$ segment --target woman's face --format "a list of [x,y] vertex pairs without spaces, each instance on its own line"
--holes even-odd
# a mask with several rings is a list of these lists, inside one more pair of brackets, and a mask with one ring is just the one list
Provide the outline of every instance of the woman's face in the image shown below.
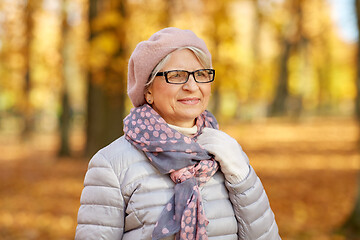
[[[170,84],[166,82],[164,76],[157,76],[145,94],[146,99],[151,99],[153,109],[163,117],[166,122],[170,124],[182,127],[190,127],[194,126],[194,121],[207,107],[211,93],[211,83],[196,83],[192,75],[190,75],[188,81],[184,84]],[[178,70],[184,70],[192,72],[193,71],[204,68],[193,53],[187,49],[183,49],[173,52],[170,57],[170,58],[161,71]]]

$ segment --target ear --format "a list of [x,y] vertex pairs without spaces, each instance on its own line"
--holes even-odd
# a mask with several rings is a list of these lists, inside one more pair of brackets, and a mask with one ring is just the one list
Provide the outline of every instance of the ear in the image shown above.
[[153,102],[153,99],[152,92],[150,88],[149,88],[145,90],[145,94],[144,94],[146,102],[150,104],[154,103]]

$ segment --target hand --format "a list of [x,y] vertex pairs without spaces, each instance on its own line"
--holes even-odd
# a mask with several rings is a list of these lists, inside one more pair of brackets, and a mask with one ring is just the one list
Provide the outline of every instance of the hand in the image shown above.
[[226,180],[232,183],[236,183],[240,182],[248,176],[249,170],[249,162],[248,158],[236,140],[224,132],[215,129],[209,128],[204,128],[201,135],[198,136],[197,142],[209,152],[215,156],[215,160],[219,162],[221,169],[225,176]]

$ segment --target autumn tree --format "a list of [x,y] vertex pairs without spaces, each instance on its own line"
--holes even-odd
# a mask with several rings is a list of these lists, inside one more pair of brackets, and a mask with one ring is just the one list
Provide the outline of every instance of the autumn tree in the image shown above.
[[289,4],[288,9],[289,13],[289,21],[284,23],[278,28],[279,32],[279,41],[282,48],[279,58],[277,84],[273,101],[272,101],[270,109],[270,116],[284,115],[288,109],[286,104],[289,98],[289,69],[288,65],[289,61],[291,55],[299,51],[303,44],[306,40],[303,34],[303,11],[302,6],[305,2],[301,0],[292,0],[283,4]]
[[26,28],[25,35],[26,41],[24,47],[25,69],[25,74],[23,87],[24,103],[24,108],[23,112],[24,120],[24,126],[22,134],[26,139],[33,127],[30,99],[31,83],[31,46],[33,34],[33,14],[34,10],[38,5],[37,1],[31,0],[27,0],[25,8],[25,24]]
[[[314,46],[313,45],[314,58],[313,60],[319,86],[318,93],[318,112],[322,113],[328,110],[329,106],[331,106],[331,84],[332,78],[331,74],[334,67],[333,58],[331,50],[331,27],[332,29],[331,21],[329,21],[329,16],[321,16],[320,19],[320,24],[321,26],[316,34],[312,42]],[[320,0],[319,8],[324,8],[324,2]]]
[[234,75],[234,69],[235,67],[233,63],[226,55],[222,49],[224,45],[233,45],[235,32],[233,23],[229,11],[233,2],[232,0],[217,1],[211,0],[213,1],[204,1],[207,7],[204,12],[207,18],[207,30],[206,35],[208,36],[209,42],[208,46],[211,50],[213,67],[217,70],[216,76],[222,76],[223,80],[215,81],[212,85],[212,98],[211,111],[216,116],[220,116],[221,106],[221,91],[224,84],[231,85],[234,81],[230,82]]
[[88,92],[87,125],[87,134],[86,155],[92,155],[100,148],[108,144],[122,134],[123,122],[125,111],[126,87],[126,17],[127,9],[125,0],[90,0],[89,5],[90,39],[89,37],[90,44]]
[[[355,105],[356,116],[359,122],[360,122],[360,41],[358,37],[357,48],[357,52],[356,67],[357,71],[356,80],[356,85],[357,95]],[[356,15],[358,32],[360,32],[360,0],[356,0],[355,3]]]
[[69,54],[71,54],[69,51],[69,29],[67,13],[67,5],[68,1],[64,0],[62,8],[62,44],[61,48],[62,56],[62,80],[63,84],[60,98],[61,104],[61,110],[59,119],[60,141],[60,146],[58,154],[60,156],[70,156],[71,149],[70,148],[70,137],[71,111],[68,88],[68,83],[70,79],[69,68],[72,66],[69,66]]
[[259,0],[255,0],[253,1],[252,2],[254,11],[254,15],[252,31],[251,38],[252,59],[253,64],[251,72],[250,80],[251,82],[249,92],[249,100],[252,101],[259,93],[260,82],[261,82],[259,71],[261,63],[260,64],[261,59],[260,44],[261,38],[260,33],[261,35],[261,31],[263,19],[263,15],[260,7],[260,3]]
[[32,40],[33,10],[36,4],[30,0],[28,1],[19,1],[1,2],[0,7],[2,11],[0,23],[0,81],[0,96],[4,97],[8,99],[12,98],[13,100],[2,106],[9,114],[21,117],[21,127],[19,128],[22,135],[22,140],[26,139],[31,128],[31,114],[30,93],[31,89],[30,76],[30,48]]
[[[351,214],[344,225],[342,230],[344,230],[350,239],[357,239],[360,235],[360,183],[358,186],[359,191],[358,192],[357,200],[355,204],[354,208]],[[355,112],[358,121],[360,126],[360,41],[358,38],[357,45],[357,52],[356,67],[357,71],[356,78],[356,84],[357,94],[355,106],[356,111]],[[357,23],[358,30],[360,31],[360,0],[355,0],[355,4]],[[359,184],[360,182],[360,173],[359,175]]]

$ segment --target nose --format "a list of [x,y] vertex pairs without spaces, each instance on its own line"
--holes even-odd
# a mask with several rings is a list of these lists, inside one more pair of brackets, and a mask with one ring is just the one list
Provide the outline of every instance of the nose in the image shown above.
[[188,81],[183,85],[183,88],[184,90],[193,91],[197,90],[199,88],[197,83],[194,78],[193,74],[190,74]]

